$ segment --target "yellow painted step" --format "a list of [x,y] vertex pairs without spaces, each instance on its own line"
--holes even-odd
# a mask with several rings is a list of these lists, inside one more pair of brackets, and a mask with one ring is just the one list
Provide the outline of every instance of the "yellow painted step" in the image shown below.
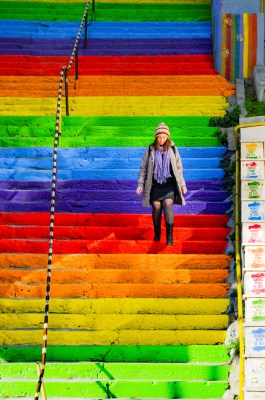
[[[106,314],[110,313],[127,314],[129,309],[131,314],[158,314],[169,315],[174,314],[191,315],[195,314],[204,315],[209,315],[224,314],[229,306],[229,299],[203,299],[181,298],[177,299],[155,298],[112,298],[90,299],[55,299],[53,298],[50,303],[50,313],[56,313],[91,314]],[[6,299],[0,299],[0,313],[44,313],[44,301],[36,299]]]
[[[224,343],[226,335],[226,330],[134,330],[121,330],[117,331],[110,330],[94,331],[57,331],[49,330],[48,337],[48,342],[50,346],[70,345],[74,346],[89,345],[178,345],[205,344],[210,345]],[[0,346],[16,346],[21,345],[25,346],[32,345],[40,345],[42,342],[42,330],[0,330]]]
[[[49,318],[49,329],[66,329],[79,331],[84,330],[88,331],[93,330],[99,331],[111,329],[114,330],[128,330],[132,329],[137,330],[184,330],[195,329],[199,330],[204,329],[215,330],[226,329],[228,324],[228,315],[163,315],[141,314],[132,314],[129,309],[127,314],[103,314],[93,315],[85,314],[51,314]],[[43,314],[22,313],[20,314],[0,314],[1,322],[1,329],[41,329],[43,325]]]
[[[168,116],[172,115],[177,116],[224,116],[226,113],[225,109],[229,106],[224,97],[218,96],[140,96],[92,96],[90,97],[69,97],[69,108],[71,116],[150,116],[163,115]],[[15,115],[19,116],[28,115],[51,115],[55,114],[57,101],[52,98],[22,98],[0,97],[0,115]],[[62,114],[65,115],[65,100],[63,97],[62,104]]]

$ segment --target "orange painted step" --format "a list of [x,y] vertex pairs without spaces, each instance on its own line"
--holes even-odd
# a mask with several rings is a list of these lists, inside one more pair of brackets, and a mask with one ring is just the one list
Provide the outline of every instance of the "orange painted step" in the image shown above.
[[[55,218],[55,225],[66,226],[78,226],[82,225],[87,226],[103,226],[108,227],[112,226],[121,227],[123,226],[128,227],[152,227],[152,216],[149,214],[62,214],[56,213]],[[228,216],[224,215],[214,215],[208,214],[206,215],[178,215],[175,219],[175,227],[225,227],[228,221]],[[32,225],[34,226],[49,225],[49,219],[50,217],[48,213],[2,213],[0,215],[0,225]]]
[[[228,97],[234,95],[235,89],[234,85],[227,82],[223,77],[216,75],[209,76],[205,75],[153,76],[117,76],[113,75],[95,76],[79,76],[78,85],[77,86],[74,77],[69,78],[69,92],[71,97],[80,96],[167,96],[173,95],[176,96],[223,96]],[[0,97],[34,97],[38,98],[45,97],[57,97],[58,87],[58,77],[46,77],[0,76]]]
[[[224,254],[193,254],[189,255],[185,254],[169,254],[165,255],[161,254],[157,255],[147,254],[99,254],[58,255],[54,254],[52,261],[52,266],[53,270],[60,269],[85,269],[89,267],[91,269],[99,269],[103,270],[110,269],[124,269],[131,270],[135,269],[152,270],[164,269],[166,264],[167,269],[198,269],[202,270],[221,269],[228,269],[231,261],[231,256]],[[0,269],[38,269],[47,268],[47,254],[0,254]]]
[[[118,284],[100,284],[95,283],[91,284],[51,284],[51,298],[123,298],[127,297],[134,298],[220,298],[228,297],[229,283],[203,283],[175,284],[171,285],[167,284],[139,284],[130,284],[126,283]],[[14,284],[0,284],[0,298],[45,298],[46,290],[45,285],[32,285],[16,283]]]
[[[228,277],[229,270],[211,270],[210,275],[208,270],[187,270],[182,269],[176,270],[168,269],[166,264],[165,269],[157,270],[154,274],[153,270],[141,270],[136,269],[132,270],[123,269],[107,270],[94,270],[88,267],[84,270],[78,269],[65,269],[57,270],[52,272],[52,283],[57,284],[98,283],[146,283],[155,284],[165,283],[170,284],[181,283],[185,284],[192,283],[219,283],[225,282]],[[24,284],[41,284],[46,282],[46,270],[10,270],[0,269],[0,282],[12,284],[20,282]]]
[[[219,254],[225,252],[227,245],[227,240],[189,241],[182,242],[180,241],[175,241],[173,246],[166,246],[165,240],[161,240],[161,242],[155,242],[147,240],[76,240],[53,240],[53,252],[56,254],[87,254],[91,253],[104,254],[127,253],[132,254],[156,254],[160,253],[171,254]],[[2,239],[0,242],[0,252],[5,253],[48,253],[48,240],[44,241],[28,240]]]

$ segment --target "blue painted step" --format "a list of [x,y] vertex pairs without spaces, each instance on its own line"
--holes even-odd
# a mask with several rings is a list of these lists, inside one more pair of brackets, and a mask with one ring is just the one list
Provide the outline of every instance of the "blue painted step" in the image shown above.
[[[126,22],[93,22],[88,29],[88,35],[89,39],[101,38],[124,39],[151,39],[170,38],[170,40],[177,38],[181,39],[185,38],[196,39],[202,38],[211,39],[211,28],[211,22]],[[79,29],[80,22],[41,22],[27,21],[5,20],[1,20],[1,38],[8,38],[71,38],[75,39]],[[81,36],[84,37],[84,29]]]

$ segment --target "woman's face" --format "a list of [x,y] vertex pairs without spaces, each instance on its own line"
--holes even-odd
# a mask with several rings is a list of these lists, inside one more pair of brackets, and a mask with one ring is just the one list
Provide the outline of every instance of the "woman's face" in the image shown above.
[[156,137],[157,139],[157,143],[161,146],[163,146],[167,140],[168,139],[168,135],[161,133],[162,134],[158,134]]

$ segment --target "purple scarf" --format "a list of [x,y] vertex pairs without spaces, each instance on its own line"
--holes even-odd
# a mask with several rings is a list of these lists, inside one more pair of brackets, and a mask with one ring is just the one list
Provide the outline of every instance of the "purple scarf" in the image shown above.
[[[163,153],[157,149],[155,150],[154,167],[154,178],[157,182],[161,184],[165,182],[167,178],[171,177],[170,170],[170,162],[168,152],[166,149]],[[161,149],[163,149],[162,146]]]

